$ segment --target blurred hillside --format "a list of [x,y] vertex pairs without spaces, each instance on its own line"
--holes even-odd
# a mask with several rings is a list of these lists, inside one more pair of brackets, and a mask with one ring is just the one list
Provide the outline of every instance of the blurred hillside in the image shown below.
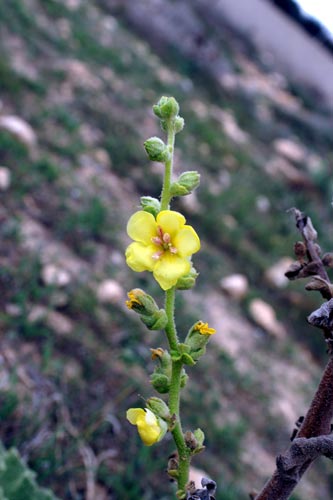
[[[152,449],[144,448],[124,416],[127,408],[142,405],[142,399],[153,395],[146,372],[153,369],[149,348],[163,344],[159,333],[149,333],[124,305],[127,290],[139,286],[163,301],[161,291],[146,274],[132,274],[126,267],[123,254],[128,242],[125,230],[127,220],[137,207],[141,195],[159,196],[161,184],[161,166],[148,161],[141,143],[150,136],[162,134],[150,108],[163,94],[176,96],[187,126],[177,137],[176,170],[198,169],[203,177],[199,191],[173,206],[185,214],[202,239],[202,250],[194,259],[200,274],[195,290],[178,294],[179,332],[185,332],[194,321],[202,318],[218,330],[204,358],[197,365],[184,392],[183,407],[185,427],[205,429],[207,450],[194,459],[194,465],[218,482],[217,500],[245,500],[253,488],[260,489],[274,467],[275,456],[287,447],[295,421],[306,411],[326,360],[325,347],[320,335],[306,324],[306,318],[319,304],[317,297],[304,291],[304,283],[286,283],[282,276],[292,257],[293,242],[299,239],[289,209],[295,206],[312,216],[324,251],[332,250],[331,181],[333,158],[332,115],[318,93],[287,80],[253,44],[223,22],[212,7],[198,1],[149,0],[142,2],[107,0],[13,0],[0,3],[0,231],[1,235],[0,258],[0,437],[5,448],[17,447],[23,459],[36,473],[39,484],[65,500],[165,500],[172,497],[173,486],[164,473],[172,445],[168,439]],[[293,500],[329,500],[333,479],[333,472],[323,459],[310,470],[293,496]],[[221,279],[239,273],[243,288],[233,287]]]

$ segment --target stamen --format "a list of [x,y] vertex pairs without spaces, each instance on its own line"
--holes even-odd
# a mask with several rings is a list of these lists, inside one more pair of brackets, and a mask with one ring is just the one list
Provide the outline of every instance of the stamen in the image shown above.
[[154,244],[158,245],[162,245],[163,243],[162,239],[158,236],[154,236],[156,237],[152,237],[151,240]]
[[163,250],[159,250],[161,251],[158,251],[152,255],[152,258],[155,260],[159,260],[162,255],[163,255],[164,251]]
[[169,233],[164,233],[163,238],[163,242],[169,244],[171,241],[171,237]]
[[175,254],[178,252],[177,248],[172,246],[169,246],[169,249],[170,253]]

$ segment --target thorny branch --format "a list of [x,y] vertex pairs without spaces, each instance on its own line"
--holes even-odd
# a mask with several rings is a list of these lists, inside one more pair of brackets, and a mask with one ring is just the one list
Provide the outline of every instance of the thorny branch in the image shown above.
[[325,267],[332,267],[333,258],[332,254],[321,255],[321,250],[317,242],[317,233],[313,226],[310,218],[298,210],[293,208],[296,224],[304,240],[296,243],[294,248],[297,261],[291,265],[286,275],[290,280],[311,277],[311,281],[306,286],[306,290],[317,290],[328,302],[323,304],[320,308],[312,313],[308,318],[309,323],[323,330],[330,357],[317,390],[307,414],[304,419],[296,438],[285,453],[277,457],[275,470],[271,478],[258,495],[251,494],[250,498],[257,500],[287,500],[306,470],[317,457],[322,455],[333,460],[333,437],[330,433],[333,414],[333,301],[333,288],[326,271]]

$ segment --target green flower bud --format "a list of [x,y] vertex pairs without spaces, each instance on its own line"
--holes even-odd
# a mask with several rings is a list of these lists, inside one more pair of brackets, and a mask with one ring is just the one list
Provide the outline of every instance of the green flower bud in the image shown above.
[[172,369],[172,362],[171,357],[168,351],[160,348],[152,349],[152,360],[158,359],[158,364],[155,368],[153,373],[150,378],[150,380],[154,388],[160,393],[165,393],[169,392],[170,384]]
[[185,186],[183,186],[178,182],[173,182],[170,187],[170,194],[173,196],[184,196],[190,194],[190,193]]
[[160,211],[160,202],[158,199],[148,196],[144,196],[140,198],[140,203],[143,210],[150,213],[156,218],[157,215]]
[[162,96],[156,105],[153,106],[153,111],[155,115],[162,119],[169,119],[173,118],[177,116],[179,112],[179,105],[175,98],[174,97],[170,97]]
[[178,133],[183,130],[185,123],[184,118],[180,117],[181,116],[176,116],[174,122],[174,127],[175,133]]
[[191,366],[192,366],[196,363],[195,362],[189,352],[190,351],[190,347],[186,344],[182,343],[178,343],[177,350],[172,350],[171,353],[171,357],[173,361],[180,361],[184,364]]
[[198,277],[198,273],[194,267],[192,267],[189,273],[186,275],[179,278],[176,284],[176,288],[179,290],[187,290],[193,288],[196,282],[196,278]]
[[183,368],[181,373],[180,382],[180,387],[183,388],[186,386],[188,379],[189,378],[184,368]]
[[193,434],[194,434],[195,439],[196,439],[199,446],[202,446],[204,442],[205,436],[203,431],[199,428],[195,430]]
[[196,322],[189,331],[185,341],[186,344],[189,349],[189,353],[194,361],[196,361],[205,353],[206,349],[206,344],[208,343],[210,336],[216,333],[215,329],[209,327],[208,323],[204,323],[201,321]]
[[179,176],[178,181],[182,186],[186,187],[189,193],[196,189],[199,186],[200,182],[200,174],[196,171],[188,171],[184,172]]
[[150,160],[164,163],[170,158],[170,154],[169,150],[167,146],[160,138],[156,137],[152,137],[143,143],[148,156]]
[[196,171],[189,171],[182,173],[179,177],[176,182],[172,183],[171,188],[170,186],[170,191],[173,196],[184,196],[190,194],[199,186],[200,182],[200,174]]
[[171,419],[170,411],[168,406],[167,405],[162,399],[155,397],[150,397],[147,401],[147,407],[157,416],[167,421]]
[[162,373],[155,372],[154,371],[150,377],[150,381],[152,385],[156,391],[162,394],[168,393],[170,389],[170,378]]
[[163,330],[166,326],[168,323],[168,318],[166,313],[164,309],[159,309],[159,310],[149,315],[141,315],[140,318],[143,323],[151,330]]

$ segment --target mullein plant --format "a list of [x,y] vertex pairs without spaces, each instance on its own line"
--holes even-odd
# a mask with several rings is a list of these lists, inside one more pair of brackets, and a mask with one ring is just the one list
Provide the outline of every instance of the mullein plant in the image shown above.
[[157,347],[151,348],[151,355],[156,364],[150,379],[153,388],[165,398],[151,397],[145,402],[145,408],[130,408],[127,412],[127,420],[135,426],[144,445],[151,446],[162,440],[167,432],[171,432],[177,451],[168,462],[168,475],[178,483],[176,495],[177,499],[204,498],[213,498],[215,482],[202,478],[202,489],[196,489],[195,485],[189,482],[189,472],[191,457],[204,449],[204,432],[200,429],[183,432],[180,414],[180,394],[187,381],[186,366],[193,366],[204,353],[210,336],[216,333],[209,325],[201,320],[192,325],[182,340],[178,335],[175,319],[175,295],[177,291],[191,289],[195,284],[198,274],[192,263],[191,256],[200,250],[200,240],[196,232],[191,226],[186,224],[186,219],[180,212],[169,209],[173,197],[190,195],[199,185],[201,175],[196,171],[183,172],[175,181],[173,177],[173,159],[175,136],[184,128],[184,119],[179,116],[179,105],[173,97],[162,97],[157,104],[153,106],[153,111],[167,135],[167,143],[157,137],[152,137],[143,144],[150,160],[160,162],[164,165],[163,185],[160,200],[149,196],[141,197],[141,209],[133,214],[128,221],[127,230],[128,236],[134,241],[126,248],[126,263],[135,272],[149,271],[165,293],[164,308],[159,308],[155,300],[141,289],[135,288],[128,293],[127,307],[137,313],[149,330],[161,330],[165,332],[168,348]]

